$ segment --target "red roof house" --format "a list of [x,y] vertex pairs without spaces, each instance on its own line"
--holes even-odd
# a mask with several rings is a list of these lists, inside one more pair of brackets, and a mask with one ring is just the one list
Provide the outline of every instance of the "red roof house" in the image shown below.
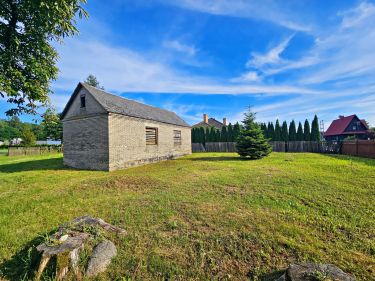
[[358,118],[356,114],[348,116],[339,116],[339,118],[333,121],[326,132],[324,134],[324,138],[327,140],[333,140],[340,141],[350,136],[354,136],[359,139],[366,139],[367,137],[369,128],[365,120]]

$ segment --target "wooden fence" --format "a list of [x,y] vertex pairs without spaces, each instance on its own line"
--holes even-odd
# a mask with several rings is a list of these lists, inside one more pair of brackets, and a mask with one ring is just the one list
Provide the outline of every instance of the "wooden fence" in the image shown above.
[[29,155],[34,155],[51,153],[55,153],[62,152],[62,146],[46,146],[26,147],[15,147],[9,146],[8,151],[8,156],[12,156]]
[[[301,152],[324,153],[330,153],[335,154],[340,152],[340,144],[331,142],[297,141],[293,141],[287,142],[279,141],[270,142],[273,151],[278,152]],[[192,152],[236,152],[235,142],[211,142],[204,145],[199,143],[192,143]]]
[[356,140],[354,141],[343,141],[341,149],[341,153],[346,155],[359,156],[364,157],[375,158],[375,140]]

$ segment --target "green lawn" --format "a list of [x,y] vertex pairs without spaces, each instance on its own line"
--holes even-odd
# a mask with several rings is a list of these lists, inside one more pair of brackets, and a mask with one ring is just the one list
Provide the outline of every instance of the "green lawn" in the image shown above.
[[314,154],[272,153],[270,157],[255,161],[245,161],[232,154],[207,153],[110,173],[72,170],[62,166],[62,155],[52,155],[28,157],[7,157],[0,154],[0,275],[7,279],[16,280],[29,271],[30,261],[27,250],[41,241],[41,236],[53,230],[61,223],[85,214],[98,216],[129,231],[128,237],[114,240],[120,252],[100,280],[216,279],[240,279],[261,280],[269,278],[293,261],[311,261],[334,264],[353,275],[359,280],[375,280],[375,160]]
[[6,149],[0,148],[0,156],[6,155],[8,153],[8,149]]

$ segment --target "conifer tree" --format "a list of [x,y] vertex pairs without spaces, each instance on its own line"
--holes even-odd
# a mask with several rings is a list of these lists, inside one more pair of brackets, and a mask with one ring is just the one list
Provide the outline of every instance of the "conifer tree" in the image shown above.
[[216,142],[220,142],[221,138],[221,134],[220,130],[216,129],[215,130],[215,140]]
[[294,120],[292,120],[289,127],[289,140],[292,141],[296,141],[297,139],[296,125]]
[[227,142],[227,128],[226,126],[222,126],[221,133],[220,141],[223,142]]
[[241,130],[240,126],[238,122],[237,121],[233,128],[233,141],[237,141],[236,140],[239,135]]
[[231,123],[229,123],[227,132],[228,136],[228,142],[233,142],[233,127]]
[[205,142],[205,131],[203,127],[200,127],[199,130],[199,135],[200,143],[205,144],[206,140]]
[[208,142],[212,142],[211,136],[210,133],[210,129],[211,128],[207,127],[205,129],[205,141]]
[[310,141],[310,125],[308,120],[306,119],[304,123],[304,141]]
[[264,136],[260,127],[255,121],[255,116],[256,114],[249,109],[244,118],[243,123],[243,128],[240,133],[236,141],[236,146],[238,153],[241,157],[248,157],[251,159],[259,159],[264,157],[270,154],[272,150],[270,145],[267,140]]
[[268,137],[270,140],[274,140],[275,129],[274,128],[273,122],[269,122],[268,125]]
[[281,140],[284,141],[288,141],[289,138],[288,133],[288,128],[287,123],[285,120],[282,125],[281,132]]
[[281,141],[281,129],[280,125],[279,120],[276,120],[275,129],[274,137],[274,141]]
[[210,129],[210,139],[212,142],[216,142],[216,129],[213,125]]
[[317,115],[315,115],[313,121],[312,120],[311,133],[310,140],[313,141],[320,141],[320,140],[319,123]]
[[298,127],[297,131],[297,135],[296,140],[299,141],[303,141],[304,139],[304,137],[302,125],[300,121]]

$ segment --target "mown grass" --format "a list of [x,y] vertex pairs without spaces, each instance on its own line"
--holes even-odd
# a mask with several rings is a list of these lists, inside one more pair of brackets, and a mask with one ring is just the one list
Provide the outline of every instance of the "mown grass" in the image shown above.
[[125,238],[115,240],[119,253],[106,273],[100,276],[100,280],[216,279],[253,280],[269,279],[292,262],[309,261],[334,264],[361,280],[375,280],[375,160],[327,155],[273,153],[265,159],[254,161],[245,161],[232,154],[211,153],[194,155],[178,159],[110,173],[72,170],[62,166],[62,155],[53,155],[26,157],[0,157],[0,276],[12,280],[19,280],[21,276],[29,273],[33,258],[27,258],[28,249],[41,241],[41,236],[53,230],[61,223],[86,214],[100,217],[127,230],[130,234]]

